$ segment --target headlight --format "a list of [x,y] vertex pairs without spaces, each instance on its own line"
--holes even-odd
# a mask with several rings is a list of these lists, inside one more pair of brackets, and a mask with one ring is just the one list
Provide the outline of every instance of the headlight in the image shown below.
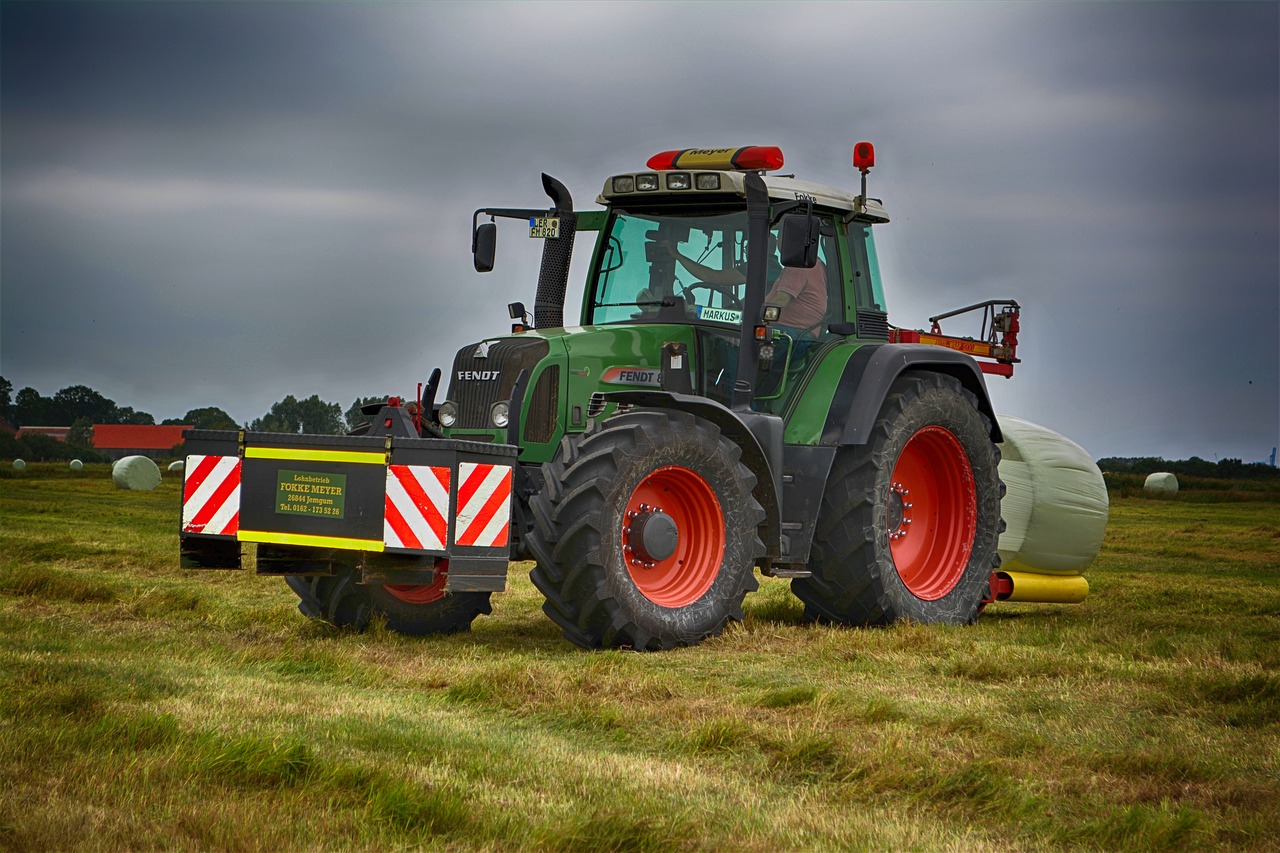
[[505,428],[509,422],[509,406],[507,401],[499,401],[492,406],[491,413],[491,420],[494,426],[500,428]]
[[628,193],[635,191],[635,181],[633,176],[620,176],[612,178],[612,188],[614,193]]
[[440,424],[444,427],[453,427],[457,422],[458,413],[456,404],[451,401],[445,401],[440,407],[438,411],[438,416]]
[[720,189],[720,175],[713,173],[701,173],[696,176],[696,185],[698,190],[716,190]]
[[653,191],[659,189],[658,174],[647,173],[649,174],[641,174],[636,176],[636,189],[640,191]]
[[680,173],[668,173],[666,176],[666,185],[668,190],[686,190],[690,188],[690,173],[678,172]]

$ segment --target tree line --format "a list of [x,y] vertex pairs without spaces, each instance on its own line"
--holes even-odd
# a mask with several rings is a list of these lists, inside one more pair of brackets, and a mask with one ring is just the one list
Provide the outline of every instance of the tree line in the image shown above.
[[[52,460],[78,457],[88,461],[93,458],[92,430],[93,424],[125,424],[156,425],[155,417],[150,413],[119,405],[115,401],[84,385],[68,386],[47,397],[31,387],[24,387],[14,395],[11,381],[0,375],[0,416],[14,427],[49,426],[70,428],[66,442],[28,434],[19,442],[9,436],[0,456]],[[183,424],[200,429],[247,429],[252,431],[338,435],[351,431],[368,419],[359,412],[363,405],[385,401],[391,395],[356,398],[345,411],[340,404],[324,401],[317,394],[302,399],[289,395],[271,406],[265,414],[241,425],[219,406],[209,406],[190,409],[180,418],[169,418],[159,422],[162,426]],[[67,455],[69,449],[83,452]]]
[[1180,476],[1240,480],[1280,480],[1280,469],[1263,462],[1246,463],[1237,458],[1227,458],[1213,462],[1194,456],[1184,460],[1166,460],[1160,457],[1106,457],[1098,460],[1098,466],[1103,472],[1148,475],[1152,473],[1167,472]]

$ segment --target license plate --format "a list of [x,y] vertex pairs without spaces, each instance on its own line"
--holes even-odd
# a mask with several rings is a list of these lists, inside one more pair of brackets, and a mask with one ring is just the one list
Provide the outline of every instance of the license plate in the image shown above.
[[529,236],[532,238],[553,239],[557,239],[559,236],[560,221],[558,217],[537,217],[529,219],[530,227]]

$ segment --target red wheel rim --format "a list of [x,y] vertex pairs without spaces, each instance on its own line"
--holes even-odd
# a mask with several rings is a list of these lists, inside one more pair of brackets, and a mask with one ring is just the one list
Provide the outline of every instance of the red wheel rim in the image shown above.
[[[674,608],[689,605],[703,596],[718,576],[724,554],[726,539],[723,512],[713,489],[698,473],[680,466],[667,466],[651,472],[636,488],[628,501],[620,527],[624,563],[634,584],[645,597],[657,605]],[[673,552],[662,559],[650,558],[639,540],[639,532],[646,515],[664,515],[674,524],[676,539]]]
[[388,585],[383,588],[394,597],[408,604],[425,604],[438,600],[444,596],[447,579],[448,559],[443,559],[437,562],[435,579],[431,584],[419,585]]
[[972,469],[963,447],[950,430],[937,426],[928,426],[915,433],[903,449],[894,468],[886,514],[891,555],[900,578],[911,593],[923,600],[937,600],[951,591],[960,580],[969,561],[977,528],[977,500]]

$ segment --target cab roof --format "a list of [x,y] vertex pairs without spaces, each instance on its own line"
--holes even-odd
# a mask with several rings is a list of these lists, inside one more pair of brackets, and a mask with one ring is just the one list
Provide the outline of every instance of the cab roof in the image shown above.
[[[700,196],[708,197],[730,195],[745,198],[744,171],[697,170],[623,172],[607,178],[596,203],[617,204],[629,202],[659,203],[670,201],[693,202]],[[762,178],[772,201],[788,201],[812,199],[815,206],[849,215],[856,220],[872,223],[886,223],[890,220],[881,200],[861,197],[850,191],[797,179],[791,176],[763,174]]]

